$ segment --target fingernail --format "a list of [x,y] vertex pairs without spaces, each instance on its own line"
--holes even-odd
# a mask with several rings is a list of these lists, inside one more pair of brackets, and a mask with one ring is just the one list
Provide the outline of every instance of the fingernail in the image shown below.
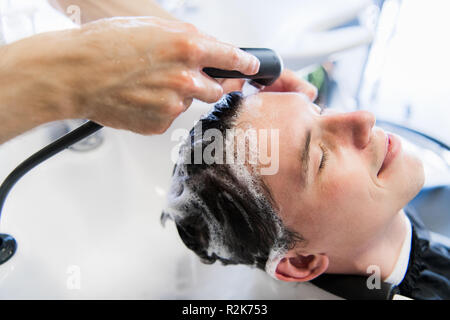
[[252,73],[255,74],[259,71],[260,63],[259,59],[255,58],[257,57],[252,56]]

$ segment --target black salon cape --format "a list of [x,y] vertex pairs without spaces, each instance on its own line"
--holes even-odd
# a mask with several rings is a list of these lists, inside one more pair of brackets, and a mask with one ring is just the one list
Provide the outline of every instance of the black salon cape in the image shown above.
[[430,239],[430,235],[423,223],[415,207],[409,204],[404,209],[412,224],[412,239],[409,263],[404,279],[398,286],[401,295],[415,299],[424,300],[431,300],[450,299],[450,260],[449,247],[443,244]]

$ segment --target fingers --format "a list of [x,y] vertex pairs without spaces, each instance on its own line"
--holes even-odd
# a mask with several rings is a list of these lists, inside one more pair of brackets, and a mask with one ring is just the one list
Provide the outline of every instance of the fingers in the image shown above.
[[218,79],[218,81],[222,86],[224,94],[229,93],[235,91],[242,91],[243,86],[245,82],[245,79]]
[[260,63],[258,59],[254,56],[232,45],[220,42],[213,39],[202,39],[202,46],[204,49],[198,61],[202,67],[211,67],[226,70],[235,70],[247,75],[252,75],[258,72]]
[[162,19],[157,17],[135,17],[127,19],[121,18],[116,18],[116,24],[130,25],[130,21],[136,22],[141,20],[142,24],[142,34],[147,35],[149,30],[151,31],[153,27],[161,27],[164,32],[169,31],[165,38],[169,40],[170,47],[165,49],[170,51],[173,47],[176,52],[173,53],[175,58],[188,58],[185,60],[196,61],[199,66],[204,67],[212,67],[227,70],[235,70],[245,74],[251,75],[257,73],[259,69],[259,60],[252,55],[230,44],[224,43],[219,41],[212,36],[201,32],[192,24],[177,20]]
[[316,100],[318,92],[317,88],[313,85],[307,81],[299,77],[291,70],[285,69],[282,73],[280,77],[275,82],[275,83],[270,86],[265,88],[263,91],[270,92],[299,92],[304,94],[312,101]]
[[121,92],[116,94],[113,99],[102,99],[102,102],[106,104],[101,114],[98,110],[88,118],[100,123],[120,129],[127,129],[142,134],[161,134],[167,130],[175,118],[188,108],[192,102],[192,98],[181,98],[174,90],[167,89],[130,88],[121,90]]
[[139,80],[139,87],[131,87],[121,90],[120,94],[115,95],[116,99],[109,104],[115,106],[108,112],[112,119],[120,119],[120,123],[116,123],[115,128],[124,123],[134,131],[143,134],[153,134],[165,132],[172,122],[177,117],[190,106],[194,98],[209,103],[215,102],[219,100],[223,93],[222,87],[219,83],[200,72],[173,68],[159,73],[153,73],[146,79]]
[[221,85],[215,80],[206,75],[201,72],[200,71],[195,79],[196,84],[192,91],[192,97],[199,100],[203,101],[207,103],[213,103],[219,100],[223,96],[224,91]]
[[[164,47],[164,50],[155,50],[157,57],[152,61],[165,62],[173,62],[177,61],[183,63],[189,68],[202,69],[206,67],[238,71],[244,74],[251,75],[258,73],[260,62],[256,57],[230,44],[221,42],[217,40],[213,37],[198,31],[194,25],[178,21],[157,20],[151,19],[148,21],[156,21],[166,34],[164,37],[160,37],[161,41],[160,45]],[[149,34],[144,27],[142,34],[144,38]]]
[[198,71],[187,69],[181,66],[171,66],[166,69],[158,71],[159,72],[149,74],[144,81],[144,83],[149,89],[156,88],[162,89],[167,88],[172,90],[182,97],[187,98],[194,98],[209,103],[217,102],[223,95],[223,88],[216,80],[209,77],[201,71]]

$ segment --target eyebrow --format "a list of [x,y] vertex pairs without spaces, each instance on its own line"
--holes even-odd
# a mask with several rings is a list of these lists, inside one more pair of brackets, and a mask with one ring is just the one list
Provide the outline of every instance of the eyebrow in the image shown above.
[[308,177],[310,154],[311,131],[311,130],[312,129],[309,129],[306,134],[305,142],[304,147],[301,153],[301,180],[300,180],[303,187],[307,187],[306,186],[308,182],[307,176]]

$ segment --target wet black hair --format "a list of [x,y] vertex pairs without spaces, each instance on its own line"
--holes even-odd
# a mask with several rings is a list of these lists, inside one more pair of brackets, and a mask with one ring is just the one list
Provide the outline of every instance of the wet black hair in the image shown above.
[[[225,264],[241,264],[255,266],[264,271],[270,253],[273,248],[284,249],[290,249],[299,241],[303,240],[300,235],[284,227],[277,213],[278,209],[270,190],[261,178],[252,173],[252,177],[255,182],[251,186],[240,178],[229,164],[207,163],[194,164],[194,149],[200,147],[203,151],[212,141],[202,140],[199,144],[195,136],[194,127],[191,131],[186,143],[180,150],[180,154],[190,154],[190,164],[185,161],[179,161],[174,168],[169,196],[168,206],[163,212],[161,218],[163,222],[168,216],[175,221],[178,232],[185,245],[199,256],[203,262],[211,264],[218,260]],[[233,129],[238,111],[243,99],[242,92],[233,92],[224,96],[207,115],[200,119],[202,133],[209,129],[218,129],[225,136],[226,129]],[[183,192],[188,192],[188,196],[183,196]]]

